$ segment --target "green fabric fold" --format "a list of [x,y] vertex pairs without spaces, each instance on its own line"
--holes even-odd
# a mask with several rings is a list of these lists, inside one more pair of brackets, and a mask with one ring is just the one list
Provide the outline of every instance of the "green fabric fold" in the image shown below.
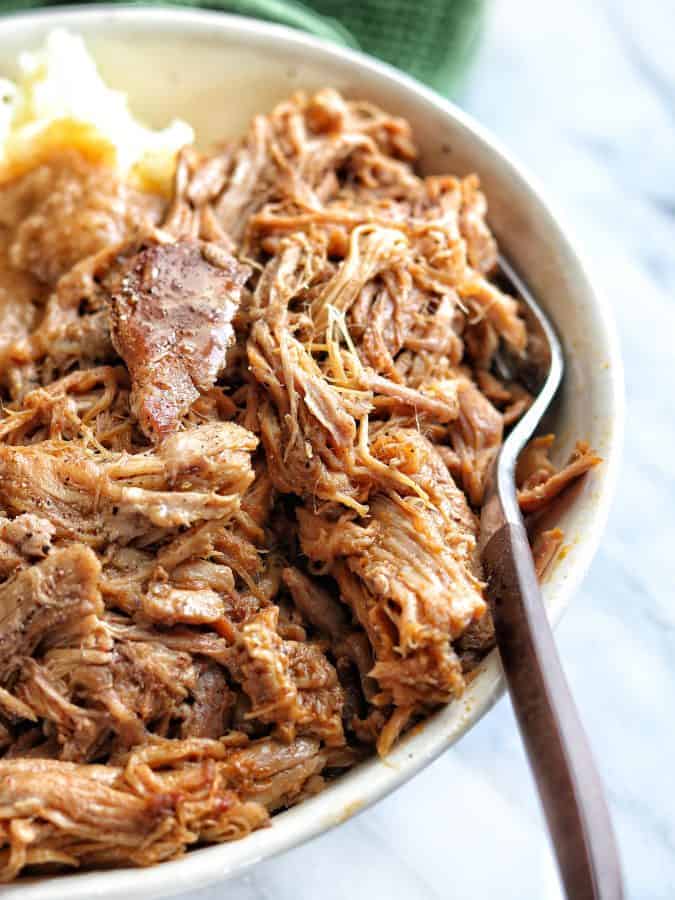
[[[443,94],[450,95],[457,90],[478,43],[487,0],[330,0],[192,0],[176,0],[176,5],[221,10],[281,24],[307,32],[317,37],[372,54],[428,84]],[[39,7],[60,5],[60,0],[0,0],[0,11],[9,12]],[[156,3],[151,1],[134,5],[167,5],[165,1]]]

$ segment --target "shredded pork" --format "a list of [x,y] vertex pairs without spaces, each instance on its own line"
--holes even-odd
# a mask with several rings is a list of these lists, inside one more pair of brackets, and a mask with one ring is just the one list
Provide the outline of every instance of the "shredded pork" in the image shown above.
[[[0,856],[0,879],[79,866],[146,865],[177,857],[195,845],[238,839],[267,824],[272,813],[304,799],[375,749],[384,755],[409,725],[460,694],[494,641],[477,549],[478,520],[488,475],[505,433],[532,401],[523,385],[502,381],[493,362],[499,347],[527,356],[529,336],[517,302],[494,281],[498,257],[477,177],[418,176],[409,124],[373,106],[325,89],[313,96],[298,95],[254,120],[246,137],[213,156],[186,149],[178,158],[173,196],[168,201],[120,183],[113,171],[72,151],[61,152],[0,188]],[[551,438],[537,438],[521,456],[518,477],[522,510],[537,517],[598,459],[584,444],[559,472],[549,459]],[[532,537],[539,571],[551,566],[563,536],[550,526]]]

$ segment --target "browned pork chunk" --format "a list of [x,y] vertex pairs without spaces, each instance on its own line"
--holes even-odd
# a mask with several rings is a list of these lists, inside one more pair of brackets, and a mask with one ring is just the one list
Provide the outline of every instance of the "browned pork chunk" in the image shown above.
[[195,241],[150,243],[110,272],[106,281],[110,294],[113,342],[129,369],[132,379],[132,408],[144,432],[156,442],[174,431],[180,420],[200,394],[212,386],[225,363],[226,353],[233,336],[232,323],[249,270],[221,248]]
[[216,489],[228,493],[244,493],[252,481],[251,454],[258,446],[258,439],[250,432],[231,422],[211,422],[196,428],[187,429],[166,439],[162,445],[161,455],[167,480],[171,486],[180,485],[182,489]]
[[516,478],[519,489],[518,494],[519,505],[523,513],[534,513],[542,510],[571,484],[591,469],[599,464],[601,460],[586,442],[578,442],[565,465],[558,470],[548,457],[554,440],[553,435],[545,435],[533,439],[523,451],[519,460],[516,473]]
[[31,514],[24,514],[12,519],[7,519],[0,517],[0,581],[18,570],[46,556],[50,552],[52,539],[55,531],[54,526],[47,520]]
[[82,546],[75,545],[53,552],[44,560],[26,569],[0,588],[0,677],[10,667],[16,655],[30,655],[47,636],[53,643],[58,637],[60,631],[86,631],[87,619],[102,610],[97,582],[101,564],[92,551]]
[[232,709],[236,701],[236,693],[229,688],[225,670],[217,664],[206,660],[198,664],[197,681],[192,691],[193,703],[184,711],[184,720],[181,727],[181,737],[186,738],[192,737],[217,739],[227,732],[230,722]]
[[[167,458],[159,450],[128,456],[124,454],[95,455],[74,442],[45,441],[27,447],[0,445],[0,502],[15,514],[34,514],[48,521],[58,536],[77,539],[97,548],[113,540],[125,544],[154,528],[169,530],[207,520],[226,520],[239,509],[241,496],[254,478],[249,455],[258,442],[252,434],[232,423],[222,423],[215,427],[206,426],[204,438],[195,438],[203,453],[197,465],[187,453],[177,460],[171,447]],[[182,490],[171,490],[178,478]],[[182,436],[189,445],[191,431]]]
[[448,429],[449,439],[457,458],[451,469],[473,505],[478,508],[482,502],[487,478],[492,464],[498,453],[502,442],[503,428],[502,416],[492,404],[469,379],[461,378],[457,392],[460,412],[457,422],[452,422]]
[[0,760],[0,881],[11,881],[24,867],[54,863],[67,866],[90,865],[147,865],[180,856],[190,844],[238,839],[268,822],[268,812],[292,803],[321,787],[318,775],[327,762],[316,740],[301,738],[287,745],[270,739],[249,743],[244,735],[234,733],[224,742],[195,739],[168,741],[159,740],[130,754],[123,766],[80,765],[56,760]]
[[236,673],[252,703],[251,717],[279,725],[282,734],[294,736],[296,732],[313,734],[320,737],[329,745],[340,745],[344,743],[341,719],[343,695],[335,670],[319,647],[308,642],[282,640],[277,631],[279,611],[275,606],[262,611],[242,627]]
[[449,643],[486,612],[476,557],[477,522],[434,447],[416,431],[404,429],[383,432],[373,445],[376,456],[410,480],[407,491],[401,482],[397,490],[377,495],[371,500],[368,515],[359,521],[315,515],[310,509],[298,509],[301,548],[314,561],[325,564],[337,579],[343,600],[348,603],[369,637],[377,659],[371,674],[397,706],[412,708],[420,704],[445,702],[464,688],[461,667]]
[[69,450],[61,454],[48,453],[36,448],[13,448],[2,446],[0,450],[0,499],[5,507],[16,513],[34,513],[48,519],[54,527],[58,536],[78,540],[95,547],[114,541],[125,544],[145,533],[153,526],[163,529],[173,529],[206,519],[225,519],[239,507],[239,495],[222,495],[211,493],[156,491],[121,485],[108,476],[104,466],[80,450]]

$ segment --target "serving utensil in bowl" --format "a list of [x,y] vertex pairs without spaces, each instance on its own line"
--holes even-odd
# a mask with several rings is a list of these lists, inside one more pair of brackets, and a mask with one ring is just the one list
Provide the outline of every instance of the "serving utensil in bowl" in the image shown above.
[[481,555],[494,622],[497,644],[511,699],[538,788],[567,896],[572,900],[619,900],[623,895],[620,865],[614,834],[599,775],[560,662],[540,590],[528,538],[517,500],[515,473],[518,456],[546,414],[562,382],[565,367],[562,347],[551,323],[512,268],[502,258],[499,268],[525,307],[531,350],[523,359],[498,353],[497,366],[506,381],[524,381],[536,399],[506,438],[495,461],[481,515]]

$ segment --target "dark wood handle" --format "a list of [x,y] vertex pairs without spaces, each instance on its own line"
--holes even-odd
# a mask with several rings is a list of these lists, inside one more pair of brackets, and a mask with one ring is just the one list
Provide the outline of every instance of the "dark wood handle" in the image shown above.
[[554,845],[561,877],[569,900],[620,900],[623,896],[621,870],[614,836],[601,782],[581,723],[561,666],[539,589],[526,533],[523,525],[506,523],[496,532],[484,548],[482,556],[488,581],[488,594],[492,605],[498,646],[513,705],[535,778]]

